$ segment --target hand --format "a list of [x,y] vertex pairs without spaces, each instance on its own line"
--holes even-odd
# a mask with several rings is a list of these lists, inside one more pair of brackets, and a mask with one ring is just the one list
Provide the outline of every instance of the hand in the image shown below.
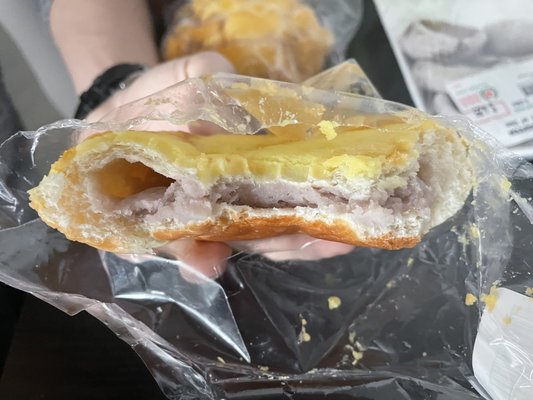
[[292,234],[279,236],[265,239],[233,242],[226,243],[218,242],[197,241],[192,239],[184,239],[171,242],[155,250],[161,256],[174,258],[182,263],[180,271],[185,278],[192,282],[202,282],[204,277],[216,279],[225,271],[228,259],[234,250],[261,254],[265,257],[274,261],[299,260],[318,260],[347,254],[355,248],[351,245],[314,238],[304,234]]
[[115,92],[110,98],[97,108],[90,113],[86,118],[88,122],[97,122],[110,112],[123,105],[148,96],[187,79],[221,72],[234,73],[234,68],[224,57],[217,53],[213,52],[204,52],[193,55],[175,59],[158,65],[150,69],[138,78],[134,80],[132,84],[123,90]]
[[265,239],[233,242],[229,243],[234,249],[247,252],[259,253],[272,260],[277,261],[281,261],[294,259],[301,260],[317,260],[347,254],[355,248],[351,245],[319,239],[303,234],[293,234],[291,235],[284,235]]
[[[316,239],[302,234],[283,236],[260,240],[242,241],[229,243],[198,241],[191,239],[173,241],[155,250],[156,254],[177,259],[183,264],[182,273],[188,280],[198,281],[197,272],[208,278],[215,278],[225,271],[227,261],[234,249],[244,251],[251,251],[262,254],[270,259],[278,261],[290,259],[304,259],[308,260],[326,258],[348,253],[354,248],[348,245]],[[104,103],[88,115],[87,120],[93,122],[100,120],[107,114],[121,106],[154,93],[188,78],[197,77],[218,72],[233,72],[233,68],[229,62],[219,54],[211,52],[206,52],[187,57],[176,59],[154,67],[138,78],[127,88],[114,94]]]

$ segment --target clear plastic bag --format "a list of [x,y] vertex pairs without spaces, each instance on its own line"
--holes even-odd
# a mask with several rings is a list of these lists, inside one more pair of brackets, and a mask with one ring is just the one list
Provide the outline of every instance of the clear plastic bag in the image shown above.
[[[90,130],[176,127],[198,120],[211,121],[234,133],[251,134],[262,128],[316,118],[316,109],[336,120],[367,114],[395,115],[408,120],[426,117],[416,110],[380,99],[230,75],[221,75],[203,79],[192,79],[119,109],[100,123],[89,125],[77,120],[61,121],[32,132],[20,132],[2,144],[0,179],[0,242],[0,281],[32,294],[70,314],[86,311],[104,323],[137,352],[169,399],[276,399],[280,398],[405,399],[480,399],[483,390],[472,373],[472,353],[479,322],[494,284],[522,293],[533,284],[530,263],[533,234],[531,201],[533,173],[531,165],[505,151],[488,136],[464,120],[437,118],[439,122],[455,128],[469,144],[477,180],[471,196],[455,216],[431,231],[416,248],[394,251],[359,248],[347,255],[321,260],[274,261],[253,251],[235,253],[229,260],[228,270],[217,280],[208,279],[180,261],[151,256],[124,258],[69,241],[39,220],[28,206],[26,191],[38,183],[49,167],[80,132]],[[351,68],[339,74],[345,63],[313,82],[346,82],[346,87],[359,87],[360,76]],[[266,95],[278,112],[247,115],[259,99]],[[471,307],[464,305],[467,294],[480,300]],[[522,348],[521,342],[506,340],[507,347]],[[257,97],[247,97],[252,87],[261,94]],[[523,363],[509,365],[509,369],[523,370]],[[183,270],[197,279],[184,279]],[[287,120],[286,111],[295,114]]]
[[277,0],[273,1],[251,0],[226,0],[222,1],[200,0],[191,0],[179,3],[172,9],[169,26],[162,45],[163,58],[167,60],[204,50],[214,50],[224,55],[235,67],[237,73],[252,76],[294,82],[300,82],[322,70],[325,65],[334,65],[345,59],[345,52],[361,22],[363,2],[359,0],[336,0],[327,2],[314,0]]

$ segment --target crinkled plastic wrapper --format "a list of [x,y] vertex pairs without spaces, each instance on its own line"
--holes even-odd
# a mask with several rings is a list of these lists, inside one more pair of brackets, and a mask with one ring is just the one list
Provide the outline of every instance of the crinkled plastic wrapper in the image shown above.
[[239,74],[299,83],[322,70],[324,66],[336,64],[345,59],[345,51],[359,26],[362,16],[363,1],[359,0],[335,0],[331,1],[309,0],[225,0],[221,1],[203,0],[180,1],[169,13],[170,21],[162,46],[162,55],[166,60],[206,50],[218,51],[232,63]]
[[[327,85],[361,89],[354,64],[344,64],[311,81],[321,89],[230,75],[188,80],[155,95],[123,107],[102,122],[91,125],[75,120],[61,121],[32,132],[19,132],[0,146],[0,221],[1,281],[32,294],[72,315],[84,310],[100,320],[136,351],[169,399],[322,399],[480,399],[482,389],[472,374],[472,353],[481,315],[493,284],[523,293],[533,284],[530,264],[533,236],[531,200],[533,167],[503,150],[491,138],[463,120],[435,119],[456,129],[469,144],[476,178],[474,188],[463,208],[453,217],[428,233],[416,248],[393,251],[359,248],[347,255],[321,260],[293,260],[276,262],[257,252],[235,252],[225,273],[215,281],[199,275],[193,281],[183,278],[181,271],[196,272],[179,261],[150,256],[124,258],[69,241],[39,220],[28,204],[26,191],[36,185],[61,153],[80,132],[184,125],[199,120],[210,121],[236,134],[254,134],[264,128],[314,119],[318,110],[333,121],[368,114],[396,115],[408,120],[424,117],[420,112],[398,104],[359,95],[324,90]],[[263,97],[278,111],[250,116],[247,110]],[[508,369],[529,370],[526,362],[509,363]],[[465,305],[466,294],[482,299],[469,307]],[[522,343],[510,341],[507,347],[521,350]],[[372,124],[370,119],[361,118],[361,124]],[[257,98],[249,97],[253,87]],[[347,67],[348,74],[338,72]]]

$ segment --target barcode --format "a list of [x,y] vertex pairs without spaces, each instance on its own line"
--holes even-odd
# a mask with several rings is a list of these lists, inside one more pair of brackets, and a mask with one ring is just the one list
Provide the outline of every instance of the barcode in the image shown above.
[[521,86],[521,90],[523,91],[524,95],[528,96],[533,95],[533,83],[530,84],[525,86]]

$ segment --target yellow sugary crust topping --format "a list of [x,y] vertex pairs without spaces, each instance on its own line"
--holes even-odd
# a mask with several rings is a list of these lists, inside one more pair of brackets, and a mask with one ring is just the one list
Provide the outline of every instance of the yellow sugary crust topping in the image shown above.
[[[294,181],[304,181],[311,177],[318,179],[329,179],[334,176],[376,178],[387,168],[400,166],[417,156],[415,145],[421,133],[421,126],[405,124],[402,128],[391,128],[384,132],[375,129],[365,128],[336,127],[336,137],[330,138],[323,135],[318,127],[306,126],[290,126],[277,129],[277,134],[249,135],[221,134],[206,136],[191,135],[186,133],[150,132],[131,131],[121,132],[108,132],[96,135],[79,144],[76,148],[68,150],[52,167],[52,173],[67,169],[69,163],[92,154],[98,154],[115,147],[135,147],[139,149],[147,149],[157,155],[157,159],[177,167],[195,169],[199,179],[206,183],[211,183],[223,176],[247,176],[252,175],[257,179],[273,179],[282,178]],[[144,176],[145,171],[138,165],[123,162],[106,168],[106,175],[118,175],[130,167],[132,175]],[[115,180],[115,185],[120,186],[120,180]],[[283,135],[282,130],[293,133]]]

